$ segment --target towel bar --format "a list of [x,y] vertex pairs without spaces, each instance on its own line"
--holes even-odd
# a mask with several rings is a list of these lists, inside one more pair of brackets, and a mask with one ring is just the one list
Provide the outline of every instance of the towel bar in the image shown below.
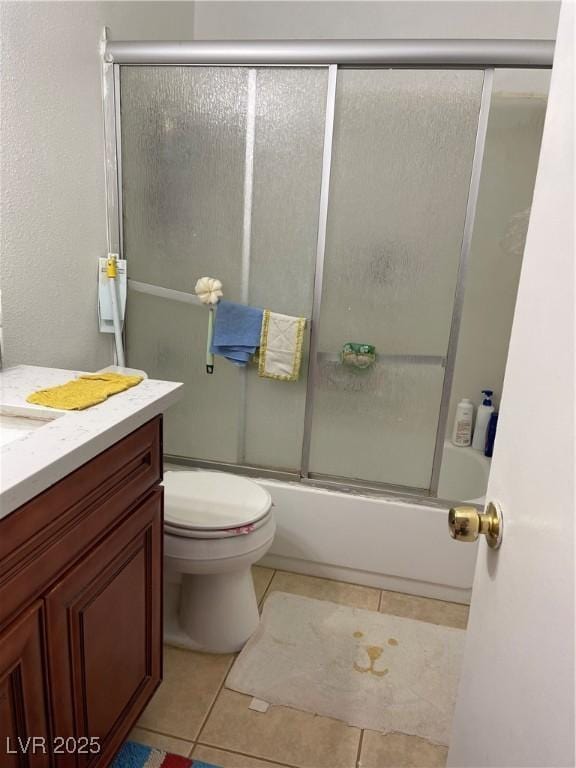
[[193,304],[199,306],[207,306],[194,294],[167,288],[147,283],[134,280],[129,278],[127,282],[130,290],[176,301]]
[[[446,358],[442,356],[412,355],[392,354],[378,354],[377,352],[376,357],[375,364],[384,364],[407,365],[415,364],[426,365],[438,365],[444,367],[446,366]],[[331,353],[322,352],[318,352],[317,358],[319,363],[331,362],[340,363],[340,355]]]

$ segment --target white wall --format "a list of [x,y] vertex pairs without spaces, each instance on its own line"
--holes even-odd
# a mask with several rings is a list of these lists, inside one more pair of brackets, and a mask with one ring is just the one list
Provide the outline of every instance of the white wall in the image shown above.
[[1,121],[2,137],[1,182],[2,259],[0,276],[2,288],[4,365],[26,363],[94,370],[112,362],[111,340],[97,331],[96,300],[96,259],[106,253],[103,123],[101,93],[99,43],[103,27],[107,25],[116,39],[169,39],[193,37],[193,3],[180,2],[3,2],[1,8]]
[[263,0],[208,2],[200,0],[195,4],[195,37],[201,39],[323,38],[515,38],[555,38],[560,2],[530,2],[500,0],[463,2],[423,0],[412,2],[405,0],[394,0],[379,2],[289,0],[276,2]]

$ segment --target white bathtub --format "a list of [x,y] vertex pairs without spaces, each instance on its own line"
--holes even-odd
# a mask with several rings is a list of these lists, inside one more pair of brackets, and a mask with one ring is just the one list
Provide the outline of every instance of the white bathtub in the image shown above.
[[[435,598],[466,603],[470,600],[477,546],[451,540],[447,528],[447,509],[384,498],[312,488],[301,484],[267,480],[257,480],[270,491],[274,502],[278,528],[274,543],[261,564],[273,567]],[[491,461],[472,448],[457,448],[447,441],[440,479],[439,497],[483,503]]]
[[460,602],[469,602],[476,555],[476,545],[458,543],[450,538],[447,527],[447,510],[386,499],[324,490],[293,483],[258,480],[269,491],[274,501],[277,529],[275,540],[262,565],[413,594]]
[[[295,482],[257,479],[258,483],[268,489],[274,501],[277,531],[273,545],[261,565],[419,595],[465,603],[469,603],[477,549],[476,545],[456,542],[450,538],[447,527],[447,509],[392,499],[315,488]],[[482,496],[489,468],[489,461],[472,449],[458,449],[447,442],[444,466],[441,475],[441,487],[448,492],[446,498],[462,498],[456,491],[461,490],[465,481],[469,490]],[[184,466],[166,465],[166,468],[182,470]]]
[[457,447],[447,440],[444,445],[443,459],[439,481],[438,494],[439,498],[455,500],[469,500],[479,504],[483,504],[489,476],[491,460],[481,452],[469,447]]

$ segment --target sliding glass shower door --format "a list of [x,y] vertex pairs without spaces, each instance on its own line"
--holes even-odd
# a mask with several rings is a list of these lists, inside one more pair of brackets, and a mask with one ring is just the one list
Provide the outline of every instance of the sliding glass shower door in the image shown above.
[[[207,314],[206,308],[135,290],[129,292],[127,323],[128,365],[145,369],[150,376],[184,381],[184,399],[166,415],[165,452],[194,462],[266,468],[314,477],[335,478],[427,490],[430,485],[445,375],[484,75],[482,71],[383,69],[343,69],[311,67],[120,66],[121,165],[124,252],[132,282],[193,294],[197,278],[208,275],[222,280],[226,299],[319,320],[312,330],[316,356],[308,360],[310,321],[300,379],[296,384],[260,379],[254,366],[240,369],[217,357],[214,376],[204,372]],[[356,370],[341,364],[340,353],[346,341],[375,345],[377,360],[368,370]],[[330,104],[335,104],[332,145],[324,139],[331,136]],[[327,213],[326,238],[318,228]]]
[[[124,253],[132,280],[192,293],[197,278],[206,275],[220,277],[231,300],[240,300],[245,141],[247,113],[248,71],[243,69],[127,67],[121,68],[121,104]],[[236,434],[239,408],[236,371],[225,365],[208,381],[204,373],[206,311],[201,308],[131,291],[128,300],[126,348],[129,365],[146,370],[150,376],[186,382],[184,398],[166,414],[165,449],[171,453],[236,461]]]
[[[284,68],[180,67],[121,67],[121,109],[124,253],[132,280],[193,294],[197,278],[207,275],[222,279],[225,298],[309,318],[311,313],[324,129],[327,69]],[[297,472],[300,464],[306,390],[307,343],[300,382],[286,385],[258,378],[255,367],[242,370],[217,357],[215,375],[204,374],[207,309],[131,290],[128,303],[127,352],[130,366],[144,368],[150,376],[185,381],[184,398],[166,414],[165,451],[172,455],[219,462],[270,466]]]
[[[483,71],[372,70],[339,70],[336,92],[332,166],[311,437],[310,473],[427,489],[430,483],[473,157],[483,82]],[[339,354],[345,342],[367,343],[376,346],[377,362],[365,371],[340,364]]]

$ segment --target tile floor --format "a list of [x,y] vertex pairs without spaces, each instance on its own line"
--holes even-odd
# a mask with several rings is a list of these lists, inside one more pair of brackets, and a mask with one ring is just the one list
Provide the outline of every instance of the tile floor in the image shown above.
[[[386,735],[349,726],[339,721],[285,707],[273,706],[264,714],[247,709],[252,697],[224,689],[224,682],[235,655],[215,655],[192,652],[166,647],[164,680],[131,735],[132,740],[227,768],[377,768],[434,768],[445,765],[447,749],[417,737],[396,733]],[[286,572],[256,566],[253,570],[254,582],[260,606],[272,591],[282,591],[465,629],[468,615],[467,606]]]

